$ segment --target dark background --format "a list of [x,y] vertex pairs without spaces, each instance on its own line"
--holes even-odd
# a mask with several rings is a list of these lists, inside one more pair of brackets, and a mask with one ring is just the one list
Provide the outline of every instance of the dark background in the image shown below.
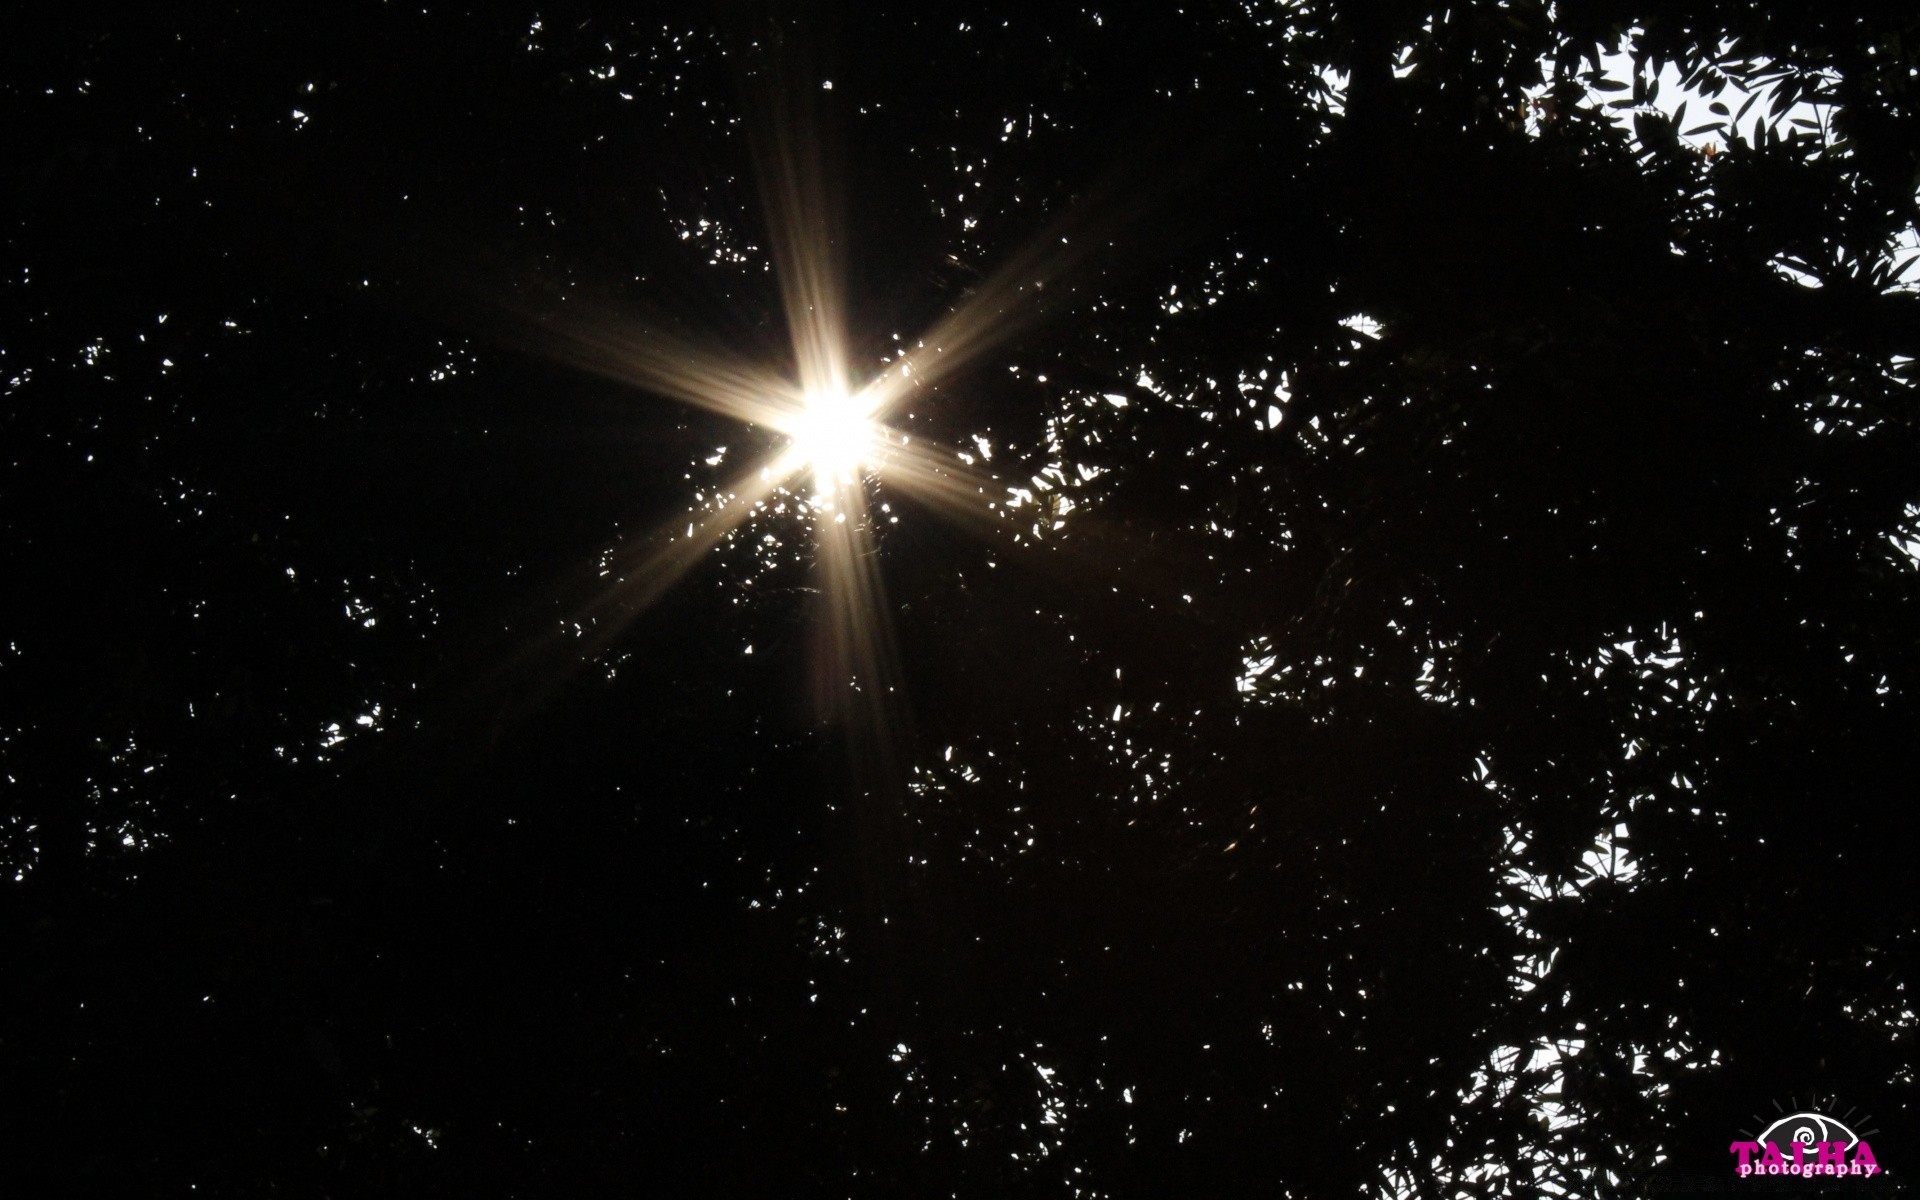
[[[1920,306],[1891,246],[1915,221],[1920,26],[1897,5],[1199,3],[1180,5],[495,6],[51,7],[10,25],[4,57],[0,512],[8,610],[0,638],[0,1076],[10,1194],[203,1196],[1678,1195],[1732,1181],[1728,1146],[1791,1106],[1836,1104],[1899,1186],[1914,1162],[1913,743],[1919,684],[1915,374]],[[823,157],[844,194],[853,360],[865,366],[961,304],[1058,222],[1098,244],[994,349],[911,405],[914,436],[957,451],[987,439],[996,483],[1041,494],[958,523],[872,483],[901,520],[875,529],[900,672],[883,743],[810,707],[818,581],[802,519],[753,524],[644,611],[618,583],[707,488],[778,439],[549,360],[532,331],[576,318],[673,330],[777,370],[789,355],[748,136],[777,136],[750,98],[819,77]],[[1722,128],[1710,156],[1594,74],[1602,48],[1757,89],[1768,136]],[[1795,97],[1829,105],[1821,134],[1782,116]]]

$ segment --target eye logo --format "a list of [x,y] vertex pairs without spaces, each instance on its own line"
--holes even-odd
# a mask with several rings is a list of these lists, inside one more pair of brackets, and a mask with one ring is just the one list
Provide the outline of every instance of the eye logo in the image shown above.
[[1878,1174],[1880,1167],[1865,1136],[1876,1131],[1857,1132],[1846,1121],[1863,1124],[1867,1118],[1855,1119],[1853,1110],[1848,1110],[1845,1121],[1820,1107],[1801,1109],[1790,1103],[1786,1108],[1795,1109],[1772,1121],[1756,1136],[1730,1144],[1729,1151],[1738,1158],[1735,1170],[1740,1177],[1765,1175],[1830,1176],[1838,1175],[1869,1176]]
[[1834,1118],[1818,1112],[1805,1111],[1791,1114],[1776,1121],[1760,1134],[1756,1140],[1761,1143],[1776,1145],[1785,1154],[1790,1153],[1795,1145],[1805,1147],[1808,1152],[1820,1143],[1843,1142],[1846,1149],[1851,1150],[1860,1139],[1846,1126]]

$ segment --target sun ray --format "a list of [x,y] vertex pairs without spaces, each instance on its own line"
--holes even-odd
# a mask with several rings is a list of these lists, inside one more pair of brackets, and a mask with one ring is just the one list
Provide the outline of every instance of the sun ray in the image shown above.
[[607,566],[601,574],[613,577],[613,584],[596,586],[591,599],[574,609],[568,622],[574,634],[550,631],[528,641],[493,670],[497,687],[510,695],[507,710],[531,711],[559,685],[563,672],[556,674],[549,653],[560,640],[570,647],[565,658],[579,663],[600,653],[713,551],[726,537],[747,522],[805,466],[791,448],[737,474],[729,484],[716,492],[717,499],[704,515],[691,519],[683,517],[662,524]]
[[798,377],[799,398],[770,423],[789,439],[787,453],[810,478],[818,597],[813,675],[816,712],[839,720],[861,715],[881,746],[887,742],[888,703],[895,690],[891,624],[878,571],[866,488],[869,475],[888,472],[888,438],[875,419],[879,398],[855,386],[849,370],[841,196],[835,191],[834,150],[818,116],[819,93],[778,67],[760,82],[761,120],[750,124],[755,163]]
[[883,582],[877,567],[877,552],[871,536],[872,510],[862,487],[837,486],[833,500],[815,511],[816,569],[821,577],[819,615],[816,621],[813,683],[816,711],[827,718],[863,718],[868,731],[884,744],[893,730],[889,710],[897,692],[897,661]]
[[818,97],[783,68],[775,66],[756,91],[759,119],[749,124],[752,155],[765,210],[775,274],[780,289],[801,392],[807,396],[845,395],[849,390],[845,307],[843,209],[829,164],[837,159],[817,112]]
[[993,505],[1004,490],[998,479],[966,465],[949,450],[942,449],[883,427],[883,477],[888,485],[957,524],[982,529],[999,522]]
[[799,472],[803,465],[798,454],[791,448],[764,463],[756,464],[738,474],[730,485],[720,490],[714,507],[703,517],[687,522],[685,532],[674,532],[678,521],[663,527],[645,542],[650,548],[643,556],[619,572],[623,580],[602,601],[625,611],[631,620],[673,586],[719,542],[754,516],[756,510]]
[[739,356],[703,347],[655,326],[574,312],[563,321],[523,314],[514,327],[520,348],[586,372],[750,424],[780,428],[801,403],[801,394],[790,381]]
[[1071,301],[1074,273],[1091,257],[1108,249],[1127,217],[1117,205],[1083,203],[1052,223],[1044,233],[1025,244],[946,316],[915,340],[915,346],[865,389],[870,415],[885,420],[915,388],[932,388],[976,361],[984,353],[1048,316],[1050,309]]

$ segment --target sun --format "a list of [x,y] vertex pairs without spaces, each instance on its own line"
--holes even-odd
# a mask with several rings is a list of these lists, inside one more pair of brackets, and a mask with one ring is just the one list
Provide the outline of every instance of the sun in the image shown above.
[[877,465],[882,439],[868,403],[843,388],[827,388],[807,392],[787,431],[796,457],[810,470],[817,490],[825,492],[858,482],[859,472]]

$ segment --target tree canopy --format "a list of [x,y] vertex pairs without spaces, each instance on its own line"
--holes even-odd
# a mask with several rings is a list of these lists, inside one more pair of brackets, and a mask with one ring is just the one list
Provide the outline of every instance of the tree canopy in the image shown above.
[[[12,602],[0,648],[0,927],[6,949],[0,1080],[16,1106],[11,1170],[70,1194],[244,1196],[1635,1196],[1719,1189],[1760,1112],[1837,1103],[1875,1148],[1896,1188],[1914,1150],[1913,734],[1920,716],[1920,268],[1920,22],[1900,5],[1262,3],[438,6],[59,8],[20,25],[5,50],[1,543]],[[750,513],[736,495],[793,431],[675,401],[674,378],[797,379],[811,300],[839,303],[852,382],[896,379],[888,462],[863,464],[839,508],[771,479]],[[842,264],[815,295],[796,244]]]

